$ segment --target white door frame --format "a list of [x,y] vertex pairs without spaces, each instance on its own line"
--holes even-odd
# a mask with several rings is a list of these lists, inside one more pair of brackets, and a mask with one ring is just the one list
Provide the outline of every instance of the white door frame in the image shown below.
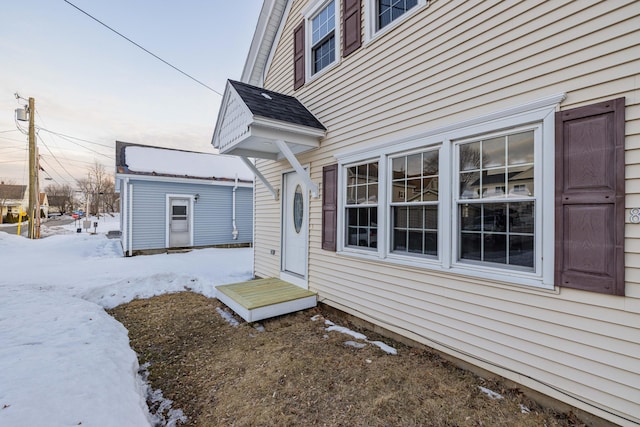
[[[289,272],[285,271],[285,259],[286,255],[285,238],[286,229],[285,218],[288,218],[285,214],[286,205],[288,201],[286,183],[286,175],[293,173],[299,173],[293,169],[282,171],[281,181],[282,185],[281,200],[281,250],[280,279],[288,282],[308,290],[308,275],[309,253],[309,208],[310,194],[304,180],[302,180],[303,192],[305,201],[303,211],[303,230],[305,234],[304,273],[302,276]],[[308,171],[309,167],[305,164],[304,169]]]
[[194,210],[195,200],[195,196],[188,194],[166,194],[165,223],[165,247],[170,249],[170,223],[171,211],[170,207],[172,198],[187,199],[189,200],[189,238],[190,241],[188,246],[193,246],[194,240],[194,220],[195,214]]

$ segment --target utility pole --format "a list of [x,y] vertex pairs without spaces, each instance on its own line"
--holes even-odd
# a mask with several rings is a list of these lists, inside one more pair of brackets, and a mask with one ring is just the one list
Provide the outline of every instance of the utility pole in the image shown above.
[[29,130],[28,129],[29,148],[29,224],[28,235],[30,239],[36,238],[35,222],[36,214],[39,216],[39,212],[36,212],[36,207],[39,201],[39,191],[37,181],[37,156],[35,132],[35,124],[34,120],[35,112],[35,101],[33,97],[28,98]]

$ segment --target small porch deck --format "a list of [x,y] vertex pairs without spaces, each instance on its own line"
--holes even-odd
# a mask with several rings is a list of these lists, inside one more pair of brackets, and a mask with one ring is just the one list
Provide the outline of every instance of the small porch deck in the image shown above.
[[276,278],[267,278],[226,285],[217,286],[217,298],[248,322],[253,322],[314,307],[318,304],[316,294],[292,284]]

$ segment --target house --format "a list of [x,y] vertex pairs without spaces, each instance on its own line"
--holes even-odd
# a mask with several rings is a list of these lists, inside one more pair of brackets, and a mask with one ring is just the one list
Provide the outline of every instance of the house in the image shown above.
[[21,185],[5,184],[3,181],[0,185],[0,222],[6,222],[9,215],[11,215],[16,221],[21,210],[25,212],[28,211],[29,201],[29,194],[26,185]]
[[116,141],[116,191],[120,192],[121,240],[126,255],[130,256],[143,253],[163,252],[175,248],[187,248],[211,246],[249,246],[253,240],[253,175],[248,167],[237,157],[155,147]]
[[47,194],[44,192],[40,192],[39,195],[39,204],[41,215],[41,217],[46,218],[48,217],[49,212],[49,208],[50,208]]
[[[254,276],[280,279],[317,293],[318,300],[386,331],[431,347],[466,365],[501,376],[534,393],[549,397],[587,418],[629,426],[640,424],[640,111],[640,8],[636,1],[578,2],[569,1],[483,2],[350,0],[265,0],[240,81],[227,83],[212,142],[221,153],[256,158]],[[316,117],[317,124],[292,120],[302,114]],[[285,107],[300,102],[288,119]]]

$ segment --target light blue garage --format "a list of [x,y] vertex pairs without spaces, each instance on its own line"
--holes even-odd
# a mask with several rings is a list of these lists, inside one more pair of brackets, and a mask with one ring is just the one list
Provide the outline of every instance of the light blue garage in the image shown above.
[[120,192],[121,238],[124,253],[128,256],[186,248],[220,246],[250,246],[253,241],[253,173],[239,157],[155,147],[116,141],[116,190]]

